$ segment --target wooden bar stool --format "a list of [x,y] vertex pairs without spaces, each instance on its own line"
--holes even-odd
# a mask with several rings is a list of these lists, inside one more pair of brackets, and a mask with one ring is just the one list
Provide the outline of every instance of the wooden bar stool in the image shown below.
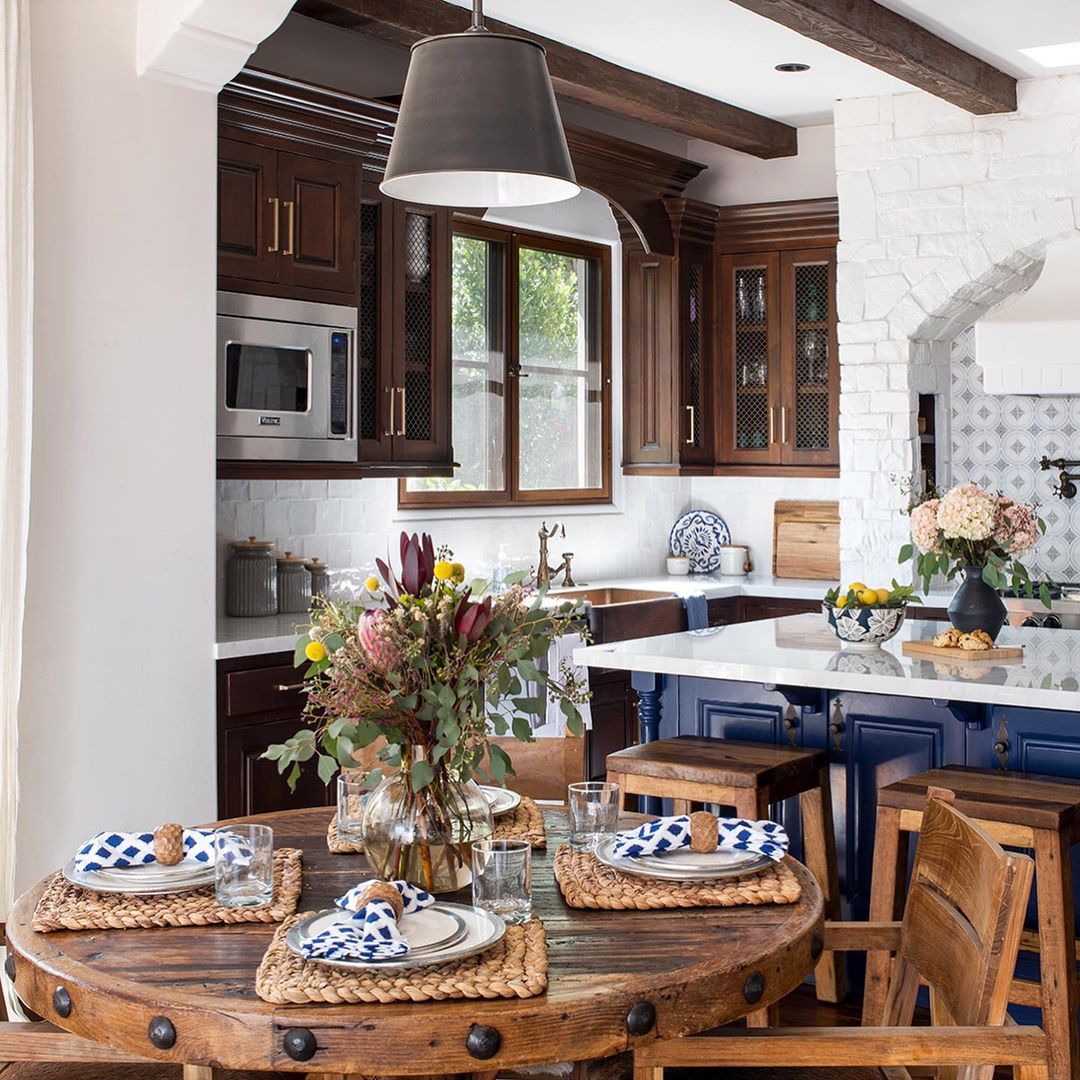
[[[771,805],[793,796],[799,796],[806,864],[822,886],[827,920],[840,919],[840,903],[827,752],[784,748],[767,744],[694,736],[680,736],[637,745],[608,755],[606,760],[607,780],[619,784],[623,808],[629,795],[640,795],[673,799],[676,814],[689,813],[696,805],[709,804],[732,807],[738,817],[754,820],[768,819]],[[814,970],[817,999],[839,1003],[847,993],[843,966],[836,954],[826,950]],[[755,1014],[752,1022],[760,1026],[764,1018]]]
[[[934,786],[955,791],[955,808],[974,820],[999,843],[1034,850],[1039,933],[1024,933],[1021,948],[1040,951],[1040,981],[1012,978],[1009,1002],[1040,1008],[1050,1048],[1049,1069],[1051,1080],[1080,1080],[1080,1043],[1077,1026],[1078,996],[1076,939],[1070,846],[1080,840],[1080,780],[953,766],[925,772],[879,788],[869,917],[872,922],[892,919],[898,912],[907,869],[908,835],[920,832],[927,790]],[[867,959],[863,1022],[872,1026],[882,1022],[891,960],[889,952],[870,952]]]

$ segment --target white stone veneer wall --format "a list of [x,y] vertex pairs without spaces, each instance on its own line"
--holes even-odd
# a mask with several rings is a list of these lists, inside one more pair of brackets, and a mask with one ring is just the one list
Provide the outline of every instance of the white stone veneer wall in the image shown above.
[[909,534],[904,499],[893,478],[911,473],[916,464],[915,401],[917,393],[944,390],[941,344],[1028,283],[1048,242],[1075,232],[1080,215],[1080,75],[1021,81],[1017,113],[976,118],[923,92],[837,102],[835,113],[840,228],[838,301],[841,378],[841,533],[843,577],[863,575],[884,580],[897,573],[896,552]]

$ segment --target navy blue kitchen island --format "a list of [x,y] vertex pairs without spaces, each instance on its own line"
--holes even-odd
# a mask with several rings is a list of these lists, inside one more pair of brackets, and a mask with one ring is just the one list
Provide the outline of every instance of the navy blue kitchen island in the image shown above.
[[[1080,778],[1080,631],[1005,627],[998,644],[1023,644],[1024,660],[1012,663],[908,658],[901,653],[904,639],[930,639],[942,624],[909,620],[895,640],[872,652],[843,649],[821,615],[811,614],[582,648],[574,654],[579,664],[630,671],[640,698],[641,740],[689,734],[828,750],[840,876],[847,918],[867,918],[878,787],[932,768],[959,765]],[[797,799],[777,811],[799,851]]]

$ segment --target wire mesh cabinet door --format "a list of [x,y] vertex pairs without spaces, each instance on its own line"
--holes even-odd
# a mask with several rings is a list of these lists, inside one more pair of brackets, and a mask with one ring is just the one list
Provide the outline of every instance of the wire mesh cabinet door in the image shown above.
[[779,464],[781,460],[780,418],[781,390],[780,350],[780,285],[779,258],[775,252],[723,256],[720,263],[720,303],[722,330],[719,380],[721,397],[722,460],[729,465],[760,465]]
[[392,432],[394,461],[439,464],[451,463],[451,374],[449,332],[450,248],[451,232],[449,210],[396,203],[394,213],[394,267],[393,276],[394,316]]
[[839,370],[837,354],[835,306],[835,251],[823,248],[785,252],[781,256],[781,364],[783,373],[780,413],[781,462],[786,465],[824,466],[838,464],[837,430],[838,426]]
[[694,252],[679,258],[679,358],[681,393],[679,458],[684,466],[711,466],[715,458],[713,414],[715,406],[712,347],[714,336],[712,255],[708,249],[700,253]]

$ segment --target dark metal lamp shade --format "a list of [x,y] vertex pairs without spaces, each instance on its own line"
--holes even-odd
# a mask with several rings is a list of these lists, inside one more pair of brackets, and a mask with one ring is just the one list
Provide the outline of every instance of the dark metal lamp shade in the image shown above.
[[427,204],[464,207],[522,206],[560,201],[579,194],[542,47],[524,38],[476,30],[421,40],[414,45],[395,132],[381,190],[393,198]]

